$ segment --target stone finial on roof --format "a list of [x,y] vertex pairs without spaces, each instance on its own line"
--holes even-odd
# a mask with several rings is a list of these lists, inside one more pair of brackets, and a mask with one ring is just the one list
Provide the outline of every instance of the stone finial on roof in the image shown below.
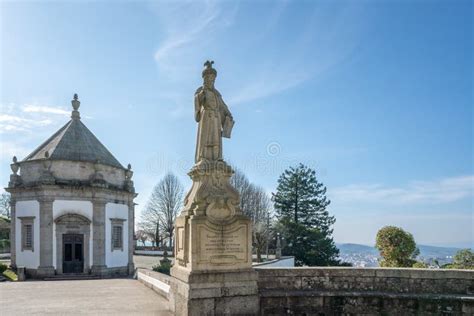
[[19,164],[16,156],[13,156],[13,163],[11,164],[11,168],[14,175],[17,175],[17,173],[19,169]]
[[132,167],[130,163],[129,163],[127,167],[127,169],[125,173],[125,176],[127,180],[131,180],[131,179],[133,175]]
[[76,94],[75,93],[72,101],[71,101],[73,109],[71,117],[73,119],[80,119],[80,114],[78,110],[78,109],[80,106],[80,102],[78,99],[78,95]]

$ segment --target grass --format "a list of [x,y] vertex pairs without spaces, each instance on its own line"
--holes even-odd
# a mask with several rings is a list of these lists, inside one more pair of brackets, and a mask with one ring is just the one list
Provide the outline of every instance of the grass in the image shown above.
[[9,269],[8,269],[3,272],[3,276],[4,276],[12,281],[17,281],[18,279],[17,274],[13,271]]

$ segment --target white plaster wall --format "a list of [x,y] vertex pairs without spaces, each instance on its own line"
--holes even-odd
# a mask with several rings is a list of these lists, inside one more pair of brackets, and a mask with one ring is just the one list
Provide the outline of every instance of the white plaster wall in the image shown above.
[[[39,202],[35,200],[29,201],[18,201],[16,204],[16,239],[16,262],[17,266],[22,266],[28,268],[35,269],[39,267],[40,261],[39,250],[40,252],[40,228],[39,224],[40,220],[39,215]],[[21,245],[22,241],[21,234],[21,220],[17,217],[22,217],[25,216],[33,216],[35,217],[33,225],[34,236],[33,245],[33,251],[29,250],[21,251]]]
[[[106,206],[106,228],[105,232],[106,242],[106,263],[107,267],[121,267],[129,265],[128,264],[128,206],[123,204],[107,203]],[[117,250],[111,251],[111,240],[111,222],[110,218],[118,218],[127,220],[123,222],[123,250]]]
[[[70,213],[78,214],[83,216],[87,218],[91,221],[89,245],[89,266],[92,266],[93,244],[93,233],[92,222],[93,206],[92,202],[88,201],[66,200],[55,200],[53,203],[53,218],[54,220],[60,216]],[[58,246],[56,240],[56,225],[54,222],[53,229],[53,264],[56,269],[57,255],[57,248]]]

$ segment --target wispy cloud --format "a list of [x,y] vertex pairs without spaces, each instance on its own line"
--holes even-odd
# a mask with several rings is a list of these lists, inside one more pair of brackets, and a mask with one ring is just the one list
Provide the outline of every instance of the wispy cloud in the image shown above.
[[71,113],[60,107],[47,105],[27,104],[23,105],[12,103],[0,104],[0,160],[7,161],[11,161],[12,157],[17,156],[20,160],[27,155],[37,143],[29,144],[33,139],[38,143],[38,137],[46,137],[51,131],[48,127],[58,126],[63,123],[65,115]]
[[27,104],[22,107],[22,111],[26,113],[43,113],[52,114],[65,115],[69,116],[71,112],[65,110],[61,108],[49,106],[44,106],[29,104]]
[[[316,4],[308,8],[311,13],[294,33],[288,42],[279,44],[279,47],[260,48],[257,42],[256,46],[264,51],[256,67],[252,67],[251,74],[251,79],[245,81],[230,98],[229,102],[233,104],[245,103],[253,100],[274,95],[295,87],[309,80],[320,79],[328,74],[330,70],[339,65],[352,56],[361,38],[364,24],[362,21],[363,5],[342,4],[337,12],[329,10],[322,5]],[[263,38],[283,32],[278,22],[286,17],[282,6],[274,8],[274,13],[268,22],[268,26],[261,35]]]
[[[350,57],[358,44],[364,23],[362,17],[363,6],[350,3],[341,5],[337,10],[321,4],[299,6],[288,1],[278,1],[268,6],[253,5],[249,3],[241,3],[241,7],[252,6],[239,11],[239,6],[226,1],[194,1],[173,3],[168,2],[155,4],[152,7],[158,16],[164,35],[159,41],[154,56],[161,77],[173,82],[189,82],[189,75],[197,72],[206,58],[220,58],[216,63],[225,64],[226,70],[234,75],[226,78],[227,85],[233,87],[224,97],[229,104],[234,105],[273,95],[294,87],[310,79],[322,77],[331,69]],[[286,29],[287,23],[282,23],[287,17],[285,13],[305,9],[311,13],[303,12],[301,21],[295,21],[296,27],[290,30]],[[292,32],[292,37],[285,37],[285,43],[279,35],[286,32]],[[182,92],[183,86],[179,85],[171,88]],[[175,100],[178,107],[182,100]],[[252,14],[259,15],[258,20]]]
[[63,118],[63,116],[70,113],[59,107],[34,105],[35,104],[16,105],[13,103],[0,106],[0,133],[5,134],[23,132],[27,133],[32,131],[38,127],[49,126]]
[[223,11],[222,4],[216,1],[189,1],[167,2],[152,3],[152,8],[158,16],[158,20],[164,32],[163,38],[159,41],[159,45],[154,55],[155,60],[162,75],[170,79],[178,81],[189,73],[190,69],[196,68],[193,62],[197,58],[202,59],[199,53],[205,55],[217,35],[226,28],[232,25],[237,6],[236,5]]
[[404,186],[392,187],[379,184],[355,184],[342,187],[331,190],[331,198],[336,203],[367,203],[384,205],[391,204],[397,205],[418,204],[433,204],[454,202],[462,199],[474,196],[474,175],[468,175],[456,177],[446,178],[433,181],[414,181]]

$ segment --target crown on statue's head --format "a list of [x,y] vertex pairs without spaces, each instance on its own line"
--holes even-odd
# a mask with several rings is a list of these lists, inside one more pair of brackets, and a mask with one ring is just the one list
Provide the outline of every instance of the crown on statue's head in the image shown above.
[[207,60],[204,64],[204,69],[202,72],[202,77],[204,78],[205,76],[212,75],[217,76],[217,72],[212,66],[214,62],[215,61],[211,61]]

